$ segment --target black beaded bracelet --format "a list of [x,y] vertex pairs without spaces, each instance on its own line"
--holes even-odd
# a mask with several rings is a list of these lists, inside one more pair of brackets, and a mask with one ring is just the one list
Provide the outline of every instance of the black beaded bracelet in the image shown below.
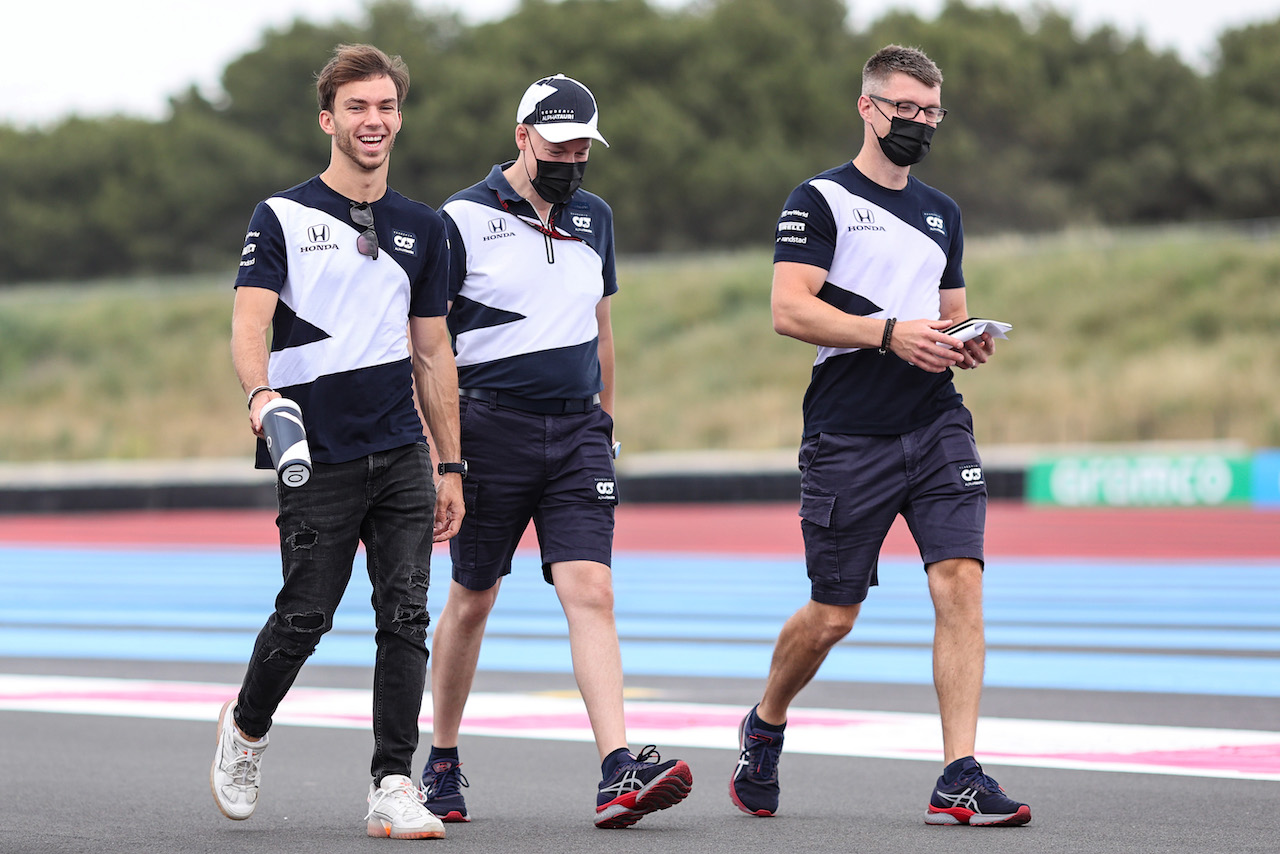
[[881,344],[878,350],[879,354],[883,355],[887,353],[891,342],[892,332],[896,323],[896,318],[890,316],[886,321]]

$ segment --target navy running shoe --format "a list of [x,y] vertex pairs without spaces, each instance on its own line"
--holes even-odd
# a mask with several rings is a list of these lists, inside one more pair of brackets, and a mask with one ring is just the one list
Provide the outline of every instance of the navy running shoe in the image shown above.
[[610,777],[599,784],[595,824],[599,828],[627,828],[649,813],[671,807],[679,803],[689,794],[693,783],[690,767],[682,760],[669,760],[663,764],[655,746],[649,744],[635,758],[621,763]]
[[457,759],[449,758],[438,758],[429,761],[422,774],[422,788],[425,799],[425,806],[443,822],[470,822],[461,788],[470,786],[467,778],[459,771],[461,763]]
[[[924,821],[931,825],[1013,826],[1025,825],[1031,821],[1030,807],[1007,797],[1004,791],[994,779],[984,773],[979,763],[972,757],[964,757],[949,765],[933,791]],[[947,771],[954,771],[952,782],[946,783]]]
[[755,708],[743,718],[739,728],[740,757],[730,782],[729,792],[733,803],[745,813],[765,817],[773,816],[778,808],[780,793],[778,770],[785,734],[750,726],[749,721],[754,717]]

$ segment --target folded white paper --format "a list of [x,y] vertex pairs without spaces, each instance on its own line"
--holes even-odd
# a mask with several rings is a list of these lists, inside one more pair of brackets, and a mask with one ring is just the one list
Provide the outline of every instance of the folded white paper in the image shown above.
[[993,338],[1008,338],[1007,334],[1012,328],[1011,324],[984,318],[969,318],[942,331],[946,334],[957,338],[963,342],[971,340],[980,336],[985,332],[989,332]]

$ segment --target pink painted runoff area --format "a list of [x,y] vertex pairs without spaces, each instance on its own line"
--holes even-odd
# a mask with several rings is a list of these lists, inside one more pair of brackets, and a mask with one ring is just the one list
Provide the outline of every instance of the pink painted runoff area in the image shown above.
[[[1010,765],[1280,781],[1280,732],[1004,718],[984,734],[984,756]],[[233,697],[237,686],[78,677],[0,674],[0,710],[211,721],[223,699]],[[937,761],[942,747],[934,714],[795,708],[788,723],[788,746],[797,753]],[[577,696],[473,693],[462,729],[467,734],[561,740],[589,740],[590,726]],[[742,708],[700,703],[631,700],[627,707],[627,725],[639,738],[674,746],[730,749]],[[281,724],[366,729],[371,724],[367,689],[296,688],[282,704],[275,720]],[[424,707],[422,726],[431,727],[430,713]]]

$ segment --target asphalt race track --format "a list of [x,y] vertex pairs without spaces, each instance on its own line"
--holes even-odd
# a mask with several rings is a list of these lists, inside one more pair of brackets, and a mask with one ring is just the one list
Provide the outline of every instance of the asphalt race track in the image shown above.
[[[794,505],[622,506],[614,573],[633,750],[650,743],[691,763],[695,781],[690,799],[627,830],[599,831],[591,823],[599,767],[571,675],[562,615],[531,551],[522,552],[491,620],[461,745],[472,823],[447,825],[447,839],[415,842],[369,839],[363,821],[371,745],[368,684],[373,645],[367,582],[359,565],[335,625],[284,705],[266,757],[261,803],[250,821],[229,822],[214,807],[207,783],[218,707],[233,694],[279,578],[272,514],[256,511],[0,516],[0,852],[343,852],[423,845],[461,852],[745,851],[1148,852],[1274,852],[1280,849],[1280,514],[1244,510],[1057,511],[996,504],[990,513],[987,570],[988,672],[978,756],[1013,797],[1031,803],[1034,821],[1021,829],[930,828],[921,821],[941,755],[928,661],[932,618],[920,566],[904,530],[895,529],[882,557],[881,578],[859,621],[791,711],[780,815],[764,820],[740,814],[727,798],[739,717],[757,700],[776,630],[807,595]],[[448,554],[437,551],[433,592],[447,590]],[[420,764],[429,741],[430,703],[426,702]]]

